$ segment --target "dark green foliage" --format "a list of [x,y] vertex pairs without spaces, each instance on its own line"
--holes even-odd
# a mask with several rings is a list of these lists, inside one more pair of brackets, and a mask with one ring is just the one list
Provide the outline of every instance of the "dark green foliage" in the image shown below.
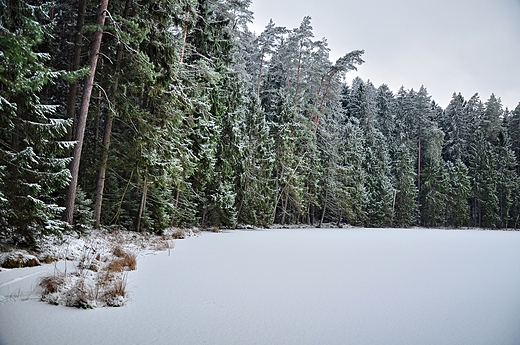
[[[157,232],[171,226],[232,227],[238,224],[261,226],[306,223],[315,225],[329,222],[374,227],[445,226],[518,227],[520,216],[520,105],[512,112],[503,109],[499,98],[492,95],[484,104],[476,94],[468,100],[456,93],[446,109],[440,109],[423,86],[417,91],[402,88],[395,94],[385,85],[377,87],[356,77],[349,86],[344,81],[346,74],[362,63],[363,50],[353,50],[332,64],[326,40],[314,39],[310,17],[305,17],[299,27],[290,30],[270,22],[258,37],[245,26],[251,19],[250,0],[138,0],[110,0],[83,146],[74,224],[80,231],[93,224],[94,201],[102,199],[100,221],[104,226],[117,225],[130,230]],[[71,144],[62,141],[73,119],[66,120],[79,106],[86,61],[88,40],[97,29],[96,20],[98,1],[86,1],[82,47],[75,32],[81,15],[78,1],[55,1],[43,4],[37,1],[0,1],[0,225],[2,240],[14,240],[34,244],[38,237],[49,232],[58,232],[65,226],[59,220],[69,176],[68,167]]]
[[447,197],[447,191],[449,183],[449,178],[441,154],[444,133],[438,129],[431,129],[427,135],[427,144],[424,157],[425,163],[421,174],[422,185],[421,183],[420,201],[421,219],[424,226],[440,226],[445,225],[445,217]]
[[471,194],[471,183],[468,169],[462,161],[458,160],[454,163],[447,161],[445,171],[449,180],[446,195],[446,203],[445,207],[446,211],[446,224],[450,226],[459,227],[468,225],[468,222],[470,217],[469,210],[470,210],[468,200]]
[[497,195],[497,173],[495,169],[496,163],[496,156],[491,143],[485,140],[483,133],[480,130],[476,132],[470,147],[469,162],[470,174],[472,181],[471,208],[471,220],[473,226],[492,228],[497,227],[499,222],[498,209],[499,203]]
[[65,77],[66,73],[53,71],[49,66],[49,54],[39,49],[46,36],[48,19],[46,15],[47,5],[34,6],[24,1],[11,1],[0,3],[0,171],[1,176],[0,199],[2,205],[0,235],[4,238],[33,246],[41,235],[61,231],[65,226],[59,219],[62,210],[58,205],[58,196],[56,192],[65,188],[71,176],[67,168],[68,160],[63,154],[72,147],[72,143],[58,141],[66,132],[71,123],[58,117],[58,107],[42,102],[42,90],[60,77]]
[[409,227],[417,224],[419,213],[417,199],[416,174],[414,164],[414,160],[409,149],[403,144],[396,149],[393,165],[394,186],[395,190],[393,206],[394,214],[394,220],[393,225],[400,227]]
[[273,205],[273,201],[276,197],[274,189],[275,182],[272,178],[272,173],[274,166],[274,140],[270,136],[268,124],[262,111],[259,107],[256,98],[252,98],[252,108],[248,113],[242,130],[245,135],[243,147],[241,154],[243,158],[240,180],[238,186],[238,222],[244,224],[252,224],[264,226],[268,226],[272,221]]

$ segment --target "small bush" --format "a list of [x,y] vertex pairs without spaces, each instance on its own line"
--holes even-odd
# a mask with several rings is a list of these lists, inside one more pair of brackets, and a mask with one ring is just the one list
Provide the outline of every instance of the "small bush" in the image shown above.
[[75,281],[74,285],[65,295],[66,306],[81,308],[84,309],[94,309],[97,305],[96,301],[97,297],[97,292],[94,288],[90,286],[84,278],[80,278]]

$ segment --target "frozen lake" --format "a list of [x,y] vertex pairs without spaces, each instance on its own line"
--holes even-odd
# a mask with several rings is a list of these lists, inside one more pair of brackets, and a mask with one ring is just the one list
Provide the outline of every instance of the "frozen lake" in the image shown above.
[[[520,344],[520,232],[453,230],[355,229],[297,229],[232,231],[221,233],[203,233],[198,237],[177,241],[173,250],[145,256],[139,260],[137,270],[129,274],[128,287],[130,299],[125,307],[84,310],[47,305],[32,298],[25,300],[4,298],[0,306],[0,344],[340,344],[502,344]],[[45,267],[0,272],[0,296],[11,294],[17,289],[27,288],[40,271],[50,269]]]

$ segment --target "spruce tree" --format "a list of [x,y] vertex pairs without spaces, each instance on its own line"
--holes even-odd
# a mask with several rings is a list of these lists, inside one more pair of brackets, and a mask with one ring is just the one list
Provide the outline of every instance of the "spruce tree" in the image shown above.
[[71,122],[60,118],[57,106],[42,102],[41,93],[44,87],[53,83],[60,77],[68,77],[67,72],[53,71],[49,66],[49,53],[39,49],[49,30],[48,4],[34,4],[23,1],[0,2],[0,79],[0,176],[4,182],[0,184],[0,201],[2,205],[0,234],[4,240],[10,240],[28,245],[34,245],[43,234],[56,233],[64,229],[64,224],[59,218],[63,209],[57,205],[58,201],[56,192],[64,188],[71,181],[67,166],[70,160],[64,157],[67,150],[72,149],[72,143],[59,141],[65,134]]
[[441,155],[444,134],[440,129],[432,128],[425,136],[427,144],[424,156],[424,169],[421,173],[422,187],[420,194],[421,223],[426,226],[438,226],[445,225],[445,219],[447,196],[447,191],[449,182],[447,174],[445,170],[445,165]]
[[469,199],[471,191],[471,181],[469,175],[469,171],[465,164],[460,160],[458,160],[454,163],[447,161],[446,164],[446,171],[449,181],[446,193],[447,200],[446,205],[446,217],[447,225],[456,227],[467,226],[470,216]]

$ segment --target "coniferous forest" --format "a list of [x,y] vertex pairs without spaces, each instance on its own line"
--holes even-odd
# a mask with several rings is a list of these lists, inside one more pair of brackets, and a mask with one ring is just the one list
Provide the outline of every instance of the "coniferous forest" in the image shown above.
[[314,38],[310,17],[305,17],[298,28],[289,29],[270,22],[259,35],[249,31],[247,25],[253,18],[247,0],[57,0],[0,0],[0,241],[34,246],[42,235],[109,225],[135,231],[160,232],[169,226],[234,227],[238,225],[309,224],[335,223],[369,227],[459,227],[518,228],[520,221],[520,105],[513,110],[503,108],[499,96],[455,95],[444,110],[431,98],[426,88],[390,90],[387,85],[377,86],[357,78],[348,83],[349,73],[363,63],[363,50],[347,52],[335,62],[330,62],[327,41]]

